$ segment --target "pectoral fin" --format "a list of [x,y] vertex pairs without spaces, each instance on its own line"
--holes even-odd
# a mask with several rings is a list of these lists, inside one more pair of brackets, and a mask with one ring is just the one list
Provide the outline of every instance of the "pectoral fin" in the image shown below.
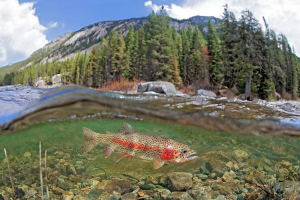
[[110,156],[111,156],[114,151],[115,150],[108,146],[105,146],[105,158],[109,157]]
[[162,159],[161,159],[160,155],[156,154],[153,159],[153,167],[154,169],[158,169],[164,165],[165,163],[166,162]]

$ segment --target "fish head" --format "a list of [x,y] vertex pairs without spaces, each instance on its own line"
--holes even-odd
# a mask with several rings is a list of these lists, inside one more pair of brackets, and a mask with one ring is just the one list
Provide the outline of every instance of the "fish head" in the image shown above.
[[168,147],[163,151],[161,158],[166,160],[170,163],[184,163],[192,161],[198,158],[198,156],[192,156],[191,158],[191,155],[193,155],[197,153],[196,150],[193,149],[187,146],[183,146],[185,147],[176,148]]

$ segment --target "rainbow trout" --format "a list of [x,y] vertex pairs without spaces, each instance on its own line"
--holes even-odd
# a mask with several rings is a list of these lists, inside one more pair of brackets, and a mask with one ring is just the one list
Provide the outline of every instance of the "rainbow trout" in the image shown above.
[[156,136],[138,133],[127,123],[123,123],[123,124],[119,131],[121,133],[111,133],[107,131],[105,134],[99,134],[83,126],[83,133],[85,141],[82,148],[84,153],[88,152],[94,147],[99,144],[105,145],[105,158],[109,157],[115,151],[123,153],[116,161],[117,162],[126,157],[128,161],[133,157],[135,157],[151,161],[153,161],[153,168],[157,169],[161,167],[166,163],[184,163],[192,161],[198,158],[197,156],[189,157],[197,152],[188,146],[184,144],[174,141],[174,140]]

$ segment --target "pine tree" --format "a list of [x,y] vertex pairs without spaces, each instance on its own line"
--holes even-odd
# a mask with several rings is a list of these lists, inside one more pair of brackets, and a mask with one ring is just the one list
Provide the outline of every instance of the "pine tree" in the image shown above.
[[172,31],[170,27],[170,19],[167,15],[166,11],[163,6],[157,14],[153,12],[149,15],[147,24],[145,22],[145,28],[148,50],[146,55],[148,60],[147,67],[147,75],[150,80],[163,80],[170,81],[172,76],[171,73],[171,62],[173,53],[172,50],[173,43],[172,38]]
[[99,70],[98,72],[99,66],[98,67],[99,62],[98,59],[98,55],[96,51],[96,48],[94,47],[89,57],[89,61],[88,65],[86,69],[86,76],[88,80],[86,84],[87,84],[86,86],[94,87],[98,87],[99,85],[99,78],[98,80],[99,74]]
[[188,71],[190,64],[190,59],[191,61],[190,54],[190,43],[187,36],[185,29],[184,28],[181,32],[182,44],[182,64],[183,62],[182,66],[183,72],[182,71],[183,82],[185,85],[189,85],[190,81],[190,77],[189,76]]
[[208,37],[208,48],[210,60],[209,67],[209,71],[210,83],[214,86],[219,87],[222,85],[223,79],[223,71],[224,73],[222,58],[222,53],[221,42],[217,35],[216,31],[211,21],[209,21],[209,23],[208,30],[209,28]]
[[118,71],[116,74],[116,76],[117,80],[120,76],[127,79],[131,76],[131,73],[129,63],[129,57],[126,56],[125,51],[125,44],[122,31],[121,29],[118,34],[117,44],[118,46],[116,54],[117,62],[115,66]]
[[126,76],[127,78],[132,79],[135,75],[136,56],[137,50],[137,45],[138,47],[136,35],[134,32],[134,28],[133,25],[131,25],[126,37],[125,44],[126,48],[125,55],[125,64],[128,68],[128,70]]
[[227,3],[224,7],[223,17],[222,18],[221,26],[222,34],[221,32],[222,50],[223,57],[224,71],[224,83],[227,87],[232,88],[236,86],[239,82],[239,80],[237,77],[240,70],[239,69],[240,55],[238,52],[239,34],[237,34],[238,30],[238,23],[233,13],[229,11],[229,9]]
[[136,63],[135,67],[136,73],[137,78],[140,79],[147,80],[146,59],[146,55],[147,49],[146,45],[144,28],[142,27],[141,27],[135,36],[137,41],[137,46],[138,44],[136,55]]
[[118,41],[116,36],[116,32],[114,31],[112,31],[109,37],[109,44],[110,56],[108,59],[108,72],[110,72],[107,76],[108,82],[112,80],[112,79],[116,79],[119,74],[120,71],[118,51]]
[[177,56],[174,53],[172,61],[172,82],[177,88],[181,86],[182,84],[182,80],[179,73],[178,64]]

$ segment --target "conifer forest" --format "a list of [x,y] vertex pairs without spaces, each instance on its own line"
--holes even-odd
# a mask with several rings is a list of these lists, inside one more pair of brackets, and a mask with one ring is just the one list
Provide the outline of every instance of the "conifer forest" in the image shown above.
[[300,64],[299,59],[283,34],[277,34],[269,28],[267,22],[261,25],[249,10],[244,10],[238,18],[225,6],[220,24],[216,28],[210,21],[205,37],[196,25],[190,24],[187,30],[183,29],[179,32],[170,27],[170,18],[163,7],[156,13],[152,12],[148,17],[148,21],[141,27],[131,26],[126,35],[120,30],[111,32],[107,37],[103,37],[99,46],[95,47],[90,54],[79,54],[75,57],[62,61],[47,62],[43,64],[36,63],[26,68],[0,76],[0,85],[19,84],[32,85],[40,76],[49,81],[54,74],[61,74],[64,83],[81,85],[89,87],[98,88],[120,79],[150,81],[170,81],[178,88],[185,86],[191,86],[196,89],[217,89],[226,88],[233,89],[239,93],[245,93],[246,82],[250,82],[251,92],[263,99],[275,99],[275,92],[282,94],[288,93],[297,99],[300,92],[299,80]]

